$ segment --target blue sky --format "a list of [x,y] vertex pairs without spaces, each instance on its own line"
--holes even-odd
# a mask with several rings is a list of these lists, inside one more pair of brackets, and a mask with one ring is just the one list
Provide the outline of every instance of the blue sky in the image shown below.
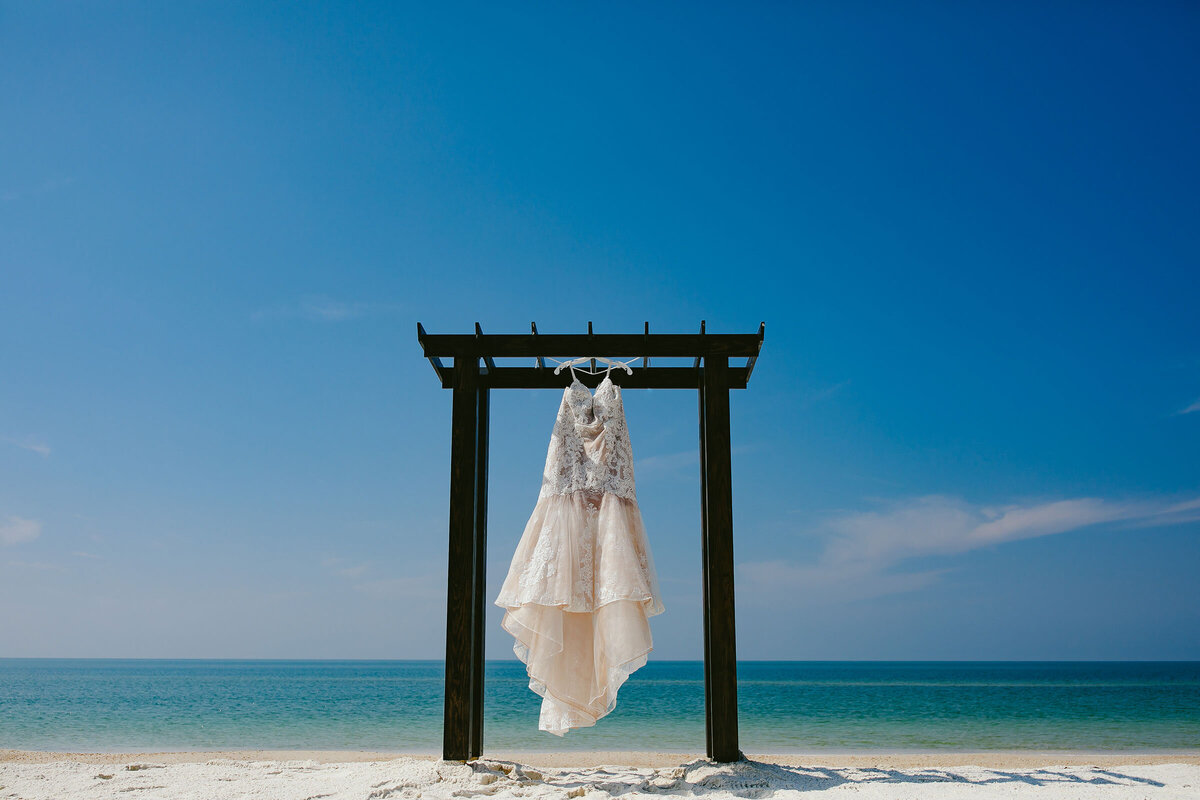
[[[0,656],[435,658],[443,653],[450,405],[414,339],[418,319],[429,331],[562,332],[638,330],[748,332],[767,322],[767,341],[750,389],[731,397],[740,658],[850,659],[1200,658],[1200,199],[1199,11],[1189,3],[738,4],[577,7],[425,4],[5,3],[0,17]],[[698,474],[694,393],[649,390],[626,395],[640,495],[668,609],[653,625],[658,658],[700,658]],[[489,592],[495,594],[535,499],[558,392],[506,391],[493,396]],[[512,657],[511,642],[491,609],[488,656]]]

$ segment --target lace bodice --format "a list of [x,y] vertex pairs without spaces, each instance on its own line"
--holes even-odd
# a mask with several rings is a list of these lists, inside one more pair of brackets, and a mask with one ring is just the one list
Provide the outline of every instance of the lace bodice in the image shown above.
[[625,420],[620,388],[606,375],[593,395],[576,376],[565,389],[552,433],[539,497],[583,491],[590,493],[608,493],[636,501],[631,442]]

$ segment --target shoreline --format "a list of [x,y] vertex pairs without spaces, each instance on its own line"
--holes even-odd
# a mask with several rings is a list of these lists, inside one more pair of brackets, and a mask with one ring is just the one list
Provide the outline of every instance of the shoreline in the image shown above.
[[[1044,766],[1112,766],[1178,764],[1200,765],[1200,749],[1169,751],[814,751],[745,754],[748,761],[775,764],[800,764],[834,767],[920,768],[962,766],[1025,768]],[[269,749],[63,751],[0,749],[0,764],[44,764],[61,762],[109,764],[150,761],[161,764],[206,763],[210,761],[263,762],[307,761],[322,764],[381,762],[409,759],[439,763],[440,755],[434,752],[353,750]],[[546,768],[589,768],[603,766],[621,766],[639,768],[659,768],[706,760],[702,753],[679,753],[644,751],[497,751],[486,751],[478,762],[510,762]]]

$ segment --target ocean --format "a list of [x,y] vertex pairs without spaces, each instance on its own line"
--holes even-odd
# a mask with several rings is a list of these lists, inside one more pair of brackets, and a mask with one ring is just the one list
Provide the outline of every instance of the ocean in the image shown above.
[[[1200,751],[1200,662],[739,662],[740,743],[744,752],[1057,750]],[[260,749],[350,749],[438,753],[441,746],[443,667],[441,661],[353,661],[0,659],[0,748],[69,751]],[[496,660],[485,665],[485,752],[580,749],[704,752],[704,718],[702,663],[653,661],[634,674],[620,692],[617,708],[593,728],[574,730],[561,739],[536,729],[540,699],[529,690],[522,663]]]

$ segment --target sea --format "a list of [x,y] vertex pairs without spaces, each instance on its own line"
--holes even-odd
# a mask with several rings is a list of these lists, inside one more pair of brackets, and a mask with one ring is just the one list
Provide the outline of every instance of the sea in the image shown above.
[[[744,662],[738,662],[739,740],[744,753],[1013,750],[1164,752],[1200,752],[1200,662]],[[0,659],[0,748],[90,752],[243,749],[332,749],[435,753],[441,749],[444,669],[441,661]],[[691,661],[651,661],[621,688],[616,709],[592,728],[572,730],[560,738],[537,729],[540,698],[530,691],[522,663],[490,660],[485,669],[485,751],[621,750],[693,753],[705,750],[703,664]]]

